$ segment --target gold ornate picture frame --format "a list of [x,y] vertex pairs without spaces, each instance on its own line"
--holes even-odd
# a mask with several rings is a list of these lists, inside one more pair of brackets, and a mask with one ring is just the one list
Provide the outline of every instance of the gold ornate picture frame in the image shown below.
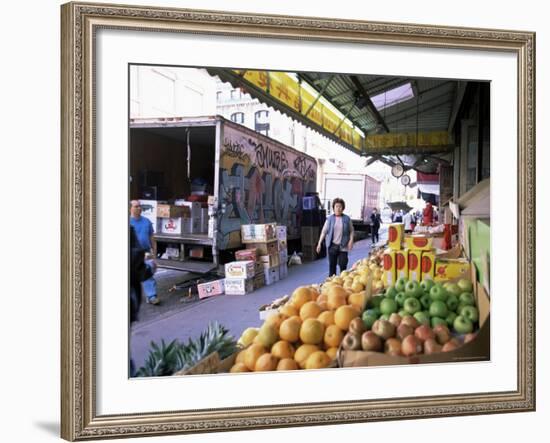
[[[189,433],[346,423],[417,418],[531,411],[535,409],[535,36],[532,32],[444,27],[440,26],[366,22],[349,20],[297,17],[80,3],[69,3],[62,6],[62,126],[61,130],[62,150],[62,295],[61,436],[70,441],[102,438]],[[390,45],[439,49],[466,49],[511,53],[517,57],[517,162],[517,199],[518,203],[517,226],[517,390],[448,395],[238,407],[231,407],[140,413],[129,411],[120,414],[102,415],[97,414],[96,367],[96,269],[97,245],[95,217],[97,202],[95,191],[97,175],[96,164],[96,32],[101,29],[136,32],[182,33],[192,35],[220,35],[232,37],[256,37],[288,40],[289,44],[297,40],[336,44],[343,43]]]

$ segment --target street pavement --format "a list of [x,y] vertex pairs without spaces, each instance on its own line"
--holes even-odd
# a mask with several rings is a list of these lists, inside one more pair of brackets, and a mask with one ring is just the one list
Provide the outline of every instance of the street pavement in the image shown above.
[[[138,368],[142,366],[149,352],[151,341],[159,343],[162,339],[167,343],[175,339],[185,344],[190,338],[195,339],[206,330],[209,322],[216,321],[223,325],[236,340],[247,327],[259,327],[263,321],[259,319],[259,307],[287,294],[290,295],[298,286],[323,282],[328,274],[328,261],[327,258],[288,267],[288,277],[272,285],[263,287],[249,294],[243,295],[221,295],[201,300],[184,296],[174,291],[170,293],[168,289],[178,282],[187,279],[186,274],[177,271],[156,273],[159,289],[160,305],[143,305],[139,321],[132,324],[130,346],[131,356]],[[356,242],[349,256],[349,268],[357,260],[368,256],[372,244],[370,238]],[[381,244],[385,241],[385,229],[381,229],[380,236]]]

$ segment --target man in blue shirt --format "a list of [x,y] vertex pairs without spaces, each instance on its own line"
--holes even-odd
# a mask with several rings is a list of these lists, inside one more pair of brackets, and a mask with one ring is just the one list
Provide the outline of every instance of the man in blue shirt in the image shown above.
[[[138,241],[142,249],[151,253],[154,258],[156,255],[155,246],[156,244],[153,239],[153,228],[151,222],[146,218],[141,216],[142,209],[139,200],[132,200],[130,210],[130,224],[134,229]],[[157,296],[157,288],[156,281],[152,275],[150,278],[142,282],[143,292],[145,293],[147,302],[155,305],[159,303],[159,300]],[[145,262],[154,269],[155,268],[154,260],[150,259]]]

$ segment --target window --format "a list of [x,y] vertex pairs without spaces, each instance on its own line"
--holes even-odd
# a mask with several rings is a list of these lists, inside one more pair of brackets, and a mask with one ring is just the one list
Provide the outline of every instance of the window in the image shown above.
[[269,123],[269,111],[265,110],[260,110],[255,113],[255,131],[267,136],[269,135],[270,124]]
[[244,113],[242,112],[238,112],[231,114],[230,118],[233,122],[241,124],[244,124]]
[[234,100],[239,100],[241,97],[241,93],[240,89],[235,89],[231,90],[231,99]]
[[410,99],[414,96],[412,89],[411,83],[408,83],[386,91],[371,98],[372,102],[378,110],[381,110],[400,103]]
[[216,100],[218,103],[222,101],[223,92],[221,91],[217,91],[216,94]]

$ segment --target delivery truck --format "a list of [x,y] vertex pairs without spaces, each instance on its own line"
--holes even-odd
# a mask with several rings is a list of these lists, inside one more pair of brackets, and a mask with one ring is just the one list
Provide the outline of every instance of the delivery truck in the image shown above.
[[327,173],[323,175],[322,203],[327,210],[327,214],[332,212],[331,201],[337,197],[344,199],[346,204],[345,213],[351,217],[355,231],[365,231],[370,234],[370,216],[374,207],[380,210],[379,203],[381,183],[377,180],[367,174],[347,173]]
[[[317,163],[314,158],[252,130],[218,116],[199,117],[131,119],[129,134],[130,156],[129,162],[130,178],[129,200],[140,199],[145,210],[142,215],[149,217],[155,228],[154,237],[167,260],[158,260],[161,266],[202,273],[211,271],[230,259],[230,252],[244,247],[241,241],[241,226],[248,224],[276,223],[287,227],[288,240],[300,238],[302,197],[316,190]],[[181,217],[158,217],[157,208],[158,204],[188,206],[184,212],[175,211]]]

